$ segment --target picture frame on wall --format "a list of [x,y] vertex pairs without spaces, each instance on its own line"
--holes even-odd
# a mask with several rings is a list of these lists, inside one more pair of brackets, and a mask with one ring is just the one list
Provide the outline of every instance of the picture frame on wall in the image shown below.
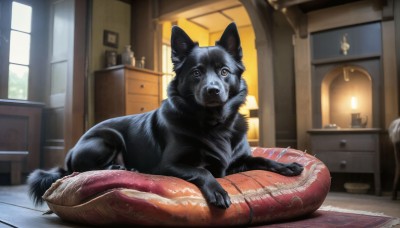
[[104,30],[103,35],[103,45],[110,47],[117,48],[118,48],[119,34],[115,32],[107,30]]

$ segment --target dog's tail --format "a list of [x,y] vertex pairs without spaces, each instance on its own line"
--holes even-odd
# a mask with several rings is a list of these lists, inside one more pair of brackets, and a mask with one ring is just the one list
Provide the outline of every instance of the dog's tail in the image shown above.
[[56,180],[68,175],[71,174],[71,173],[61,168],[57,167],[47,171],[39,169],[37,169],[30,174],[27,181],[29,189],[29,194],[33,201],[35,205],[40,205],[44,202],[43,201],[42,197],[44,194]]

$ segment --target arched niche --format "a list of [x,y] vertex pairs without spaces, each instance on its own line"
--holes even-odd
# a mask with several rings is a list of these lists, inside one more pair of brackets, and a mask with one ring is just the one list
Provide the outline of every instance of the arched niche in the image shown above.
[[352,114],[358,114],[362,118],[362,122],[367,124],[363,127],[372,127],[371,121],[373,117],[372,105],[373,101],[372,94],[373,89],[372,86],[372,77],[364,68],[354,65],[342,65],[328,72],[324,77],[321,83],[321,104],[322,126],[327,126],[331,124],[334,124],[342,128],[355,127],[354,122],[352,124]]
[[[380,111],[384,107],[381,101],[381,94],[378,92],[382,84],[380,63],[380,59],[375,58],[366,59],[337,63],[319,64],[313,66],[311,82],[312,84],[312,120],[313,128],[323,128],[330,124],[335,124],[342,128],[352,128],[351,119],[351,113],[359,113],[364,123],[367,115],[369,120],[365,128],[378,128],[381,126],[380,119]],[[353,96],[357,101],[357,107],[352,109],[351,102]]]

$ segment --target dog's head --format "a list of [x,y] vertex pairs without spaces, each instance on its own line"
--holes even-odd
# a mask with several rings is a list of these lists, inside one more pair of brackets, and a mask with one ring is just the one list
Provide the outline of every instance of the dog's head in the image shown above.
[[223,106],[230,98],[239,93],[241,82],[241,76],[244,70],[242,62],[242,50],[239,35],[235,24],[231,23],[225,30],[219,41],[216,42],[216,46],[203,47],[199,47],[198,43],[193,42],[191,38],[180,28],[175,25],[172,29],[171,43],[172,53],[172,60],[176,74],[174,84],[179,95],[185,99],[193,100],[198,104],[205,107],[216,107]]

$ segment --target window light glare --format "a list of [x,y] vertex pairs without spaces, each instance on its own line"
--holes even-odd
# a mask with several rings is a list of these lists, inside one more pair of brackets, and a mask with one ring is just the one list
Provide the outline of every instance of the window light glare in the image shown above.
[[16,31],[11,31],[10,38],[10,56],[9,61],[13,63],[16,63],[25,65],[29,65],[30,59],[29,60],[30,46],[30,35],[28,34]]
[[14,1],[12,4],[12,14],[11,27],[12,29],[28,33],[32,32],[31,31],[31,25],[32,7],[28,5],[22,4]]

